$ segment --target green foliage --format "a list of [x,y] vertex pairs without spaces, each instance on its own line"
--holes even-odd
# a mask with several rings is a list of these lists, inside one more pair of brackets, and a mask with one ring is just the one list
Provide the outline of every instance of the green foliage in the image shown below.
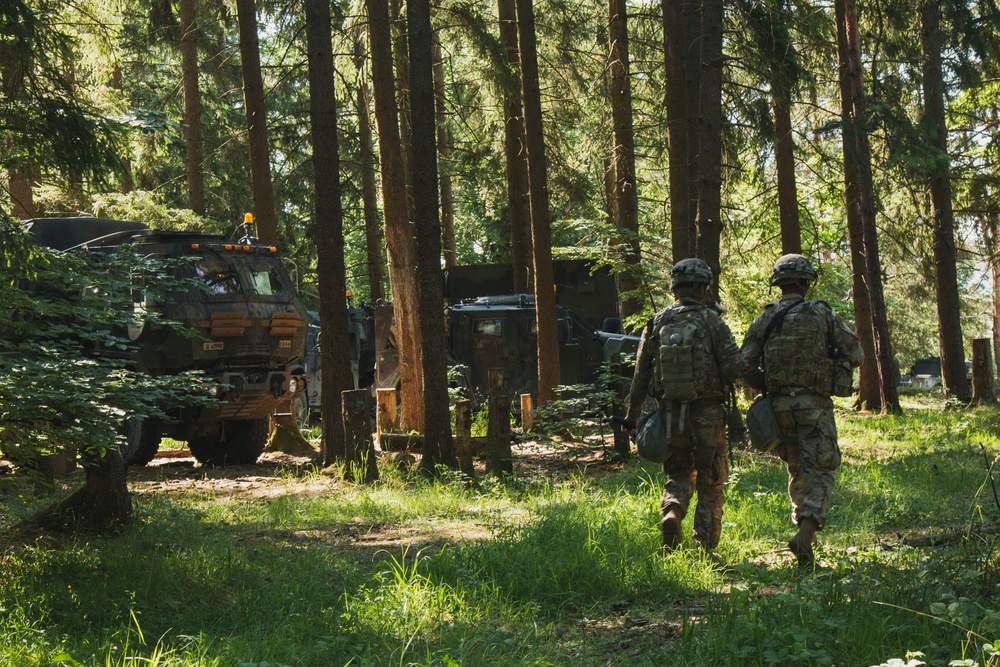
[[[60,253],[34,244],[16,223],[2,223],[0,230],[0,312],[0,449],[6,457],[21,460],[74,448],[86,456],[97,456],[120,439],[119,429],[126,416],[159,416],[165,407],[200,400],[204,390],[196,374],[153,379],[135,368],[131,358],[127,327],[138,323],[131,292],[137,284],[145,286],[151,298],[161,298],[170,291],[189,287],[168,277],[166,264],[136,256],[125,246],[112,252]],[[158,321],[155,313],[147,313],[147,319]]]

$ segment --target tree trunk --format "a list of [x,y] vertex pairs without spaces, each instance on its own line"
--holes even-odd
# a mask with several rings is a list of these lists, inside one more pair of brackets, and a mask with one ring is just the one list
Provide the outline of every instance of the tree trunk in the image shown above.
[[433,66],[436,119],[440,175],[442,242],[445,266],[452,267],[457,265],[457,254],[454,215],[453,178],[451,171],[453,165],[451,133],[448,127],[448,119],[443,58],[439,35],[435,32],[433,46]]
[[[371,397],[369,389],[352,389],[337,395],[341,397],[342,409],[342,420],[345,430],[345,456],[343,460],[347,464],[347,476],[357,482],[368,483],[376,481],[379,477],[370,426],[370,415],[369,404]],[[329,3],[324,0],[306,0],[311,3],[321,2],[325,4],[329,13]]]
[[983,230],[983,235],[989,259],[992,283],[991,300],[991,322],[993,346],[993,356],[995,365],[994,374],[1000,377],[1000,260],[1000,247],[998,249],[996,217],[990,212],[982,222]]
[[460,470],[470,483],[475,481],[475,473],[474,462],[471,447],[471,401],[467,399],[460,399],[456,401],[455,410],[456,451]]
[[513,474],[513,467],[510,433],[510,403],[507,391],[507,379],[503,369],[487,369],[488,394],[487,473],[499,477],[505,474]]
[[635,169],[635,151],[633,127],[626,0],[609,0],[610,82],[612,111],[614,130],[614,172],[615,177],[614,202],[615,224],[620,236],[619,242],[623,248],[623,267],[617,276],[621,302],[621,315],[623,320],[640,312],[642,308],[642,300],[638,294],[641,283],[641,251],[639,239],[638,208]]
[[720,270],[722,159],[722,89],[724,0],[703,0],[700,60],[701,70],[699,94],[699,121],[697,211],[697,255],[709,265],[713,273],[713,294],[717,295]]
[[251,178],[254,201],[254,217],[257,227],[256,232],[260,242],[266,245],[277,245],[276,210],[270,170],[269,144],[265,110],[263,84],[260,64],[259,43],[255,5],[255,0],[236,0],[245,106],[247,118]]
[[32,180],[28,172],[23,169],[8,168],[8,187],[9,195],[13,208],[13,214],[19,219],[24,220],[34,218],[39,214],[34,201]]
[[668,131],[668,171],[670,203],[672,252],[674,262],[693,255],[695,248],[695,210],[692,204],[693,190],[691,133],[690,128],[691,123],[689,93],[691,85],[689,74],[688,60],[693,57],[690,50],[698,35],[690,30],[695,27],[693,3],[683,0],[662,0],[666,86],[665,108]]
[[382,181],[382,194],[386,244],[389,260],[390,283],[392,288],[399,358],[402,411],[400,427],[406,430],[423,431],[423,410],[420,338],[415,314],[418,304],[415,280],[416,268],[414,239],[408,215],[408,207],[393,76],[390,28],[387,0],[366,0],[368,16],[373,89]]
[[317,249],[317,276],[320,300],[319,309],[323,339],[321,349],[323,373],[321,399],[322,427],[322,452],[324,465],[347,460],[340,396],[344,391],[353,389],[349,352],[348,314],[345,295],[346,283],[343,215],[339,174],[339,153],[330,7],[328,0],[305,0],[306,28],[310,93],[310,111],[315,179],[315,241]]
[[777,140],[775,147],[775,157],[777,176],[777,184],[781,237],[783,254],[802,254],[800,218],[798,207],[795,170],[794,147],[790,114],[790,104],[787,93],[775,96],[773,107],[774,123]]
[[505,47],[509,63],[517,84],[503,87],[504,128],[508,208],[514,288],[515,293],[528,293],[533,289],[531,223],[526,144],[521,96],[520,64],[515,0],[498,0],[500,38]]
[[355,43],[355,60],[359,75],[356,104],[358,112],[360,165],[362,182],[362,196],[365,225],[367,260],[367,271],[369,282],[369,297],[374,302],[385,300],[384,273],[385,256],[377,202],[378,194],[375,167],[375,158],[370,115],[367,81],[361,74],[364,70],[365,52],[360,34]]
[[957,272],[957,254],[954,235],[955,224],[951,198],[950,161],[948,150],[948,133],[945,119],[944,86],[941,57],[942,39],[940,28],[940,8],[937,2],[925,0],[921,6],[921,34],[923,49],[924,130],[927,144],[937,153],[935,163],[930,169],[928,187],[933,228],[933,246],[936,280],[938,321],[942,375],[945,395],[968,401],[971,397],[966,371]]
[[538,62],[532,0],[516,0],[519,46],[525,116],[534,271],[538,354],[538,407],[557,399],[556,389],[560,383],[560,367],[552,259],[551,254],[551,229],[547,183],[547,170],[538,69]]
[[441,257],[442,239],[438,205],[438,181],[433,68],[433,36],[431,28],[429,0],[407,0],[408,43],[410,56],[410,90],[413,157],[422,168],[413,171],[416,254],[416,278],[419,308],[417,317],[422,343],[422,364],[424,423],[424,441],[421,453],[420,470],[434,474],[437,465],[442,464],[452,468],[457,467],[451,433],[447,376],[447,361],[444,340],[444,302],[441,275]]
[[133,522],[131,495],[127,487],[125,463],[116,445],[110,445],[101,457],[93,456],[84,462],[86,480],[85,485],[54,505],[44,510],[30,519],[30,523],[49,530],[66,531],[94,531],[102,533],[116,532]]
[[413,195],[412,191],[413,177],[411,106],[409,84],[410,80],[409,67],[410,58],[408,53],[406,20],[403,16],[403,0],[389,0],[389,8],[391,20],[392,51],[396,74],[395,82],[398,107],[399,134],[401,144],[407,203],[409,218],[413,219]]
[[198,33],[198,27],[196,21],[195,0],[179,0],[179,16],[181,24],[181,37],[180,41],[184,98],[187,191],[189,207],[198,215],[205,215],[205,197],[203,163],[203,147],[201,123],[201,105],[199,81],[199,69],[196,38]]
[[[859,386],[859,405],[873,409],[896,413],[901,411],[897,387],[897,372],[889,334],[882,283],[874,205],[874,189],[871,168],[871,153],[867,130],[867,114],[855,0],[837,0],[836,7],[839,46],[841,51],[841,66],[840,77],[844,124],[845,178],[849,227],[853,208],[856,227],[852,244],[852,270],[854,274],[856,320],[859,336],[870,336],[875,369],[866,369],[869,350],[865,350],[866,362],[862,367],[862,380]],[[870,318],[870,331],[863,331],[865,317]],[[871,384],[877,385],[877,393],[871,392]],[[868,296],[857,291],[859,284]]]
[[985,338],[973,339],[972,398],[972,404],[995,404],[997,400],[991,350],[992,340]]

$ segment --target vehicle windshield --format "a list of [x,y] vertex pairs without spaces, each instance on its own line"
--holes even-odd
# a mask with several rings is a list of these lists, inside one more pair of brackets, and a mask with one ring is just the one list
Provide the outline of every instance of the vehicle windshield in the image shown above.
[[277,267],[266,262],[254,263],[250,268],[250,274],[253,284],[252,286],[257,294],[267,296],[280,294],[285,291],[285,286],[280,273],[278,272]]
[[242,290],[236,271],[224,262],[216,259],[205,259],[195,263],[195,269],[198,277],[202,279],[212,292],[219,294],[237,294]]

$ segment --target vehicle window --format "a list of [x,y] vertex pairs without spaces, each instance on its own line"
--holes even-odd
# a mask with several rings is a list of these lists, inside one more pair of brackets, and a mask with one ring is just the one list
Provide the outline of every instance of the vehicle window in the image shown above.
[[203,260],[195,263],[195,269],[198,277],[202,279],[212,292],[219,294],[235,294],[241,291],[237,275],[234,269],[221,260]]
[[503,337],[503,321],[499,319],[479,319],[474,321],[473,326],[474,334],[495,337]]
[[526,335],[533,337],[537,337],[537,320],[533,317],[529,318],[524,318],[523,323]]
[[273,268],[269,270],[263,267],[260,269],[251,269],[251,275],[253,282],[253,287],[258,294],[263,295],[272,295],[281,293],[283,290],[283,284],[277,270]]

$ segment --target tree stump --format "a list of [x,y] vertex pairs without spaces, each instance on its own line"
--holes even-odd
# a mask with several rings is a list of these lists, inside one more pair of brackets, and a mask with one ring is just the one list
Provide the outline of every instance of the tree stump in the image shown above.
[[392,389],[377,389],[376,392],[377,403],[376,426],[377,431],[380,435],[384,433],[393,433],[398,430],[397,399],[396,389]]
[[989,404],[996,404],[997,400],[993,368],[992,356],[990,347],[992,342],[989,338],[973,339],[972,378],[972,404],[976,405]]
[[527,393],[520,395],[521,407],[521,422],[522,432],[526,433],[530,432],[533,422],[533,411],[534,409],[531,394]]
[[347,476],[355,481],[368,483],[378,479],[378,471],[370,427],[369,414],[370,392],[366,389],[342,391],[342,411],[344,424]]
[[488,423],[487,438],[488,442],[487,473],[501,477],[504,473],[513,474],[513,465],[510,439],[511,427],[509,399],[507,392],[507,379],[503,369],[489,369],[487,373],[488,389]]
[[459,399],[456,403],[455,412],[456,450],[460,471],[471,480],[475,480],[474,463],[471,448],[471,402],[467,399]]

